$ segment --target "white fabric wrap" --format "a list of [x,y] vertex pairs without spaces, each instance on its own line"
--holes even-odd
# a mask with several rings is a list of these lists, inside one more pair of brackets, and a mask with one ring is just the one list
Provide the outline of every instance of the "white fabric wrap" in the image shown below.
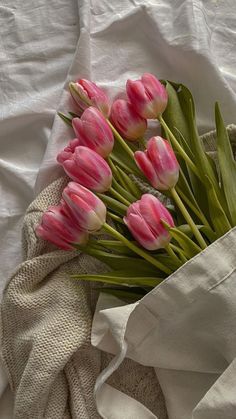
[[[105,351],[116,353],[116,360],[122,363],[122,358],[126,356],[146,366],[155,367],[165,398],[169,419],[235,419],[236,413],[236,338],[235,334],[236,304],[236,227],[178,270],[137,303],[121,307],[118,299],[101,294],[93,324],[92,335],[92,343]],[[118,411],[112,411],[111,401],[107,397],[107,393],[114,394],[114,389],[103,388],[103,374],[97,379],[97,401],[99,410],[105,413],[104,418],[120,418]],[[141,411],[139,405],[133,399],[132,404],[133,412],[121,417],[146,419],[159,417],[146,410]],[[126,402],[129,409],[131,403],[119,394],[120,404],[125,411]],[[108,307],[117,304],[117,309]],[[108,369],[105,375],[110,375]]]
[[[116,297],[100,293],[92,328],[92,344],[96,347],[116,355],[106,370],[101,373],[96,382],[95,393],[98,410],[104,419],[120,419],[120,408],[125,413],[121,416],[128,419],[159,419],[156,415],[138,402],[107,385],[106,380],[121,364],[125,356],[143,365],[154,367],[164,394],[169,419],[235,419],[236,415],[236,338],[234,332],[236,312],[236,227],[229,232],[179,269],[137,303],[125,305]],[[215,132],[213,131],[202,137],[206,150],[219,166],[215,150]],[[234,153],[236,135],[235,126],[231,125],[228,130]]]

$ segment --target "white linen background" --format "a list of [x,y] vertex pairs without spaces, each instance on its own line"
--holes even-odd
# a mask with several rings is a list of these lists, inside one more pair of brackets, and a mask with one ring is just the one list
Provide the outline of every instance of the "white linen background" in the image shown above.
[[[0,81],[0,189],[1,193],[0,208],[0,264],[1,268],[0,295],[11,272],[20,261],[20,232],[23,215],[28,205],[39,191],[57,176],[55,153],[74,136],[56,115],[56,109],[66,110],[69,97],[67,90],[68,80],[78,77],[89,77],[113,95],[123,88],[127,77],[135,78],[145,71],[153,72],[159,77],[182,82],[190,88],[196,101],[199,127],[202,133],[213,128],[214,123],[214,101],[219,100],[226,123],[236,122],[236,0],[156,0],[118,0],[50,0],[2,0],[0,8],[0,56],[1,60]],[[0,391],[3,395],[6,380],[2,371],[0,378]],[[9,415],[0,411],[0,419],[8,419]]]

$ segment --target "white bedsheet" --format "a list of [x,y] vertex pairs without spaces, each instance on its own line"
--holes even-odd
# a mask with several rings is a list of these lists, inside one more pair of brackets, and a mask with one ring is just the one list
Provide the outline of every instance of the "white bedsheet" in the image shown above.
[[219,100],[226,123],[236,122],[236,0],[142,0],[50,0],[2,0],[0,10],[0,185],[1,196],[0,205],[0,296],[10,274],[20,260],[20,233],[22,218],[27,207],[37,193],[59,174],[55,161],[55,153],[73,137],[71,130],[65,126],[56,114],[56,109],[65,110],[68,106],[67,81],[79,76],[93,79],[114,95],[122,89],[128,77],[137,77],[144,71],[152,72],[159,77],[184,82],[192,91],[196,101],[199,125],[202,132],[212,128],[214,124],[214,101]]

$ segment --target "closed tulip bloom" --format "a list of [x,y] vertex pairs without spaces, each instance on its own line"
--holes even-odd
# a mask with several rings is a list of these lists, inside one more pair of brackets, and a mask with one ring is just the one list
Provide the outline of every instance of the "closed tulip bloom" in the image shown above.
[[88,233],[80,228],[76,220],[68,214],[65,203],[62,202],[59,206],[53,206],[49,207],[47,211],[43,215],[40,224],[36,228],[36,234],[41,238],[50,242],[54,244],[58,247],[65,250],[69,250],[73,249],[73,242],[81,245],[85,244],[88,240]]
[[127,95],[130,101],[138,114],[144,118],[148,119],[152,119],[156,118],[163,113],[167,105],[168,97],[167,92],[165,88],[157,78],[153,75],[149,73],[145,73],[140,80],[133,81],[128,79],[126,86]]
[[75,147],[74,153],[67,152],[63,151],[58,155],[57,159],[62,165],[65,171],[69,177],[73,180],[90,189],[94,191],[103,193],[107,191],[110,187],[112,182],[112,173],[110,168],[106,161],[98,154],[94,151],[87,147],[81,146]]
[[150,139],[147,144],[147,148],[144,152],[140,151],[135,152],[135,160],[138,166],[150,182],[153,187],[159,190],[168,190],[173,188],[176,184],[178,180],[179,174],[179,165],[173,150],[169,143],[160,136],[157,136]]
[[103,90],[97,86],[94,82],[84,79],[80,79],[74,83],[72,81],[69,86],[71,94],[73,98],[82,109],[84,109],[89,106],[93,106],[100,110],[105,117],[108,117],[110,113],[110,102],[107,96]]
[[155,250],[166,247],[169,243],[171,238],[169,233],[162,224],[160,220],[164,220],[173,228],[174,224],[172,217],[169,212],[157,198],[150,194],[144,194],[139,201],[137,201],[129,206],[126,217],[124,217],[124,221],[134,238],[147,250]]
[[100,230],[106,219],[106,208],[103,202],[95,195],[91,191],[79,184],[74,182],[70,182],[64,190],[62,195],[67,204],[72,215],[77,221],[78,225],[83,229],[90,232],[95,232]]
[[121,99],[114,100],[111,110],[111,119],[115,127],[126,139],[131,140],[137,140],[138,138],[142,138],[146,130],[147,126],[147,121],[138,114],[130,103],[125,100]]
[[80,118],[74,118],[72,121],[72,125],[75,133],[78,140],[79,145],[85,146],[95,151],[103,157],[107,157],[113,149],[114,143],[114,138],[111,129],[108,124],[106,120],[99,110],[93,107],[89,107],[89,108],[85,110]]

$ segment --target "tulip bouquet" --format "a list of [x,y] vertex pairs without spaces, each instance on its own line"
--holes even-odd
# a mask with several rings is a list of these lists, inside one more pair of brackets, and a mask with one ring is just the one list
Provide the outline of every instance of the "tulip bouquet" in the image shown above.
[[[217,140],[217,152],[213,159],[205,150],[196,125],[194,102],[190,91],[183,85],[167,81],[160,81],[153,75],[146,73],[137,81],[128,80],[126,86],[126,99],[117,99],[112,104],[104,91],[93,82],[82,79],[68,85],[75,108],[67,115],[60,113],[61,118],[72,127],[75,137],[57,156],[57,160],[71,180],[65,188],[59,205],[48,208],[36,230],[38,236],[65,250],[77,249],[104,262],[104,273],[99,275],[79,274],[73,278],[104,282],[103,290],[131,298],[139,298],[189,260],[236,225],[236,168],[230,141],[217,103],[215,109]],[[147,140],[147,127],[149,119],[156,120],[157,135]]]

